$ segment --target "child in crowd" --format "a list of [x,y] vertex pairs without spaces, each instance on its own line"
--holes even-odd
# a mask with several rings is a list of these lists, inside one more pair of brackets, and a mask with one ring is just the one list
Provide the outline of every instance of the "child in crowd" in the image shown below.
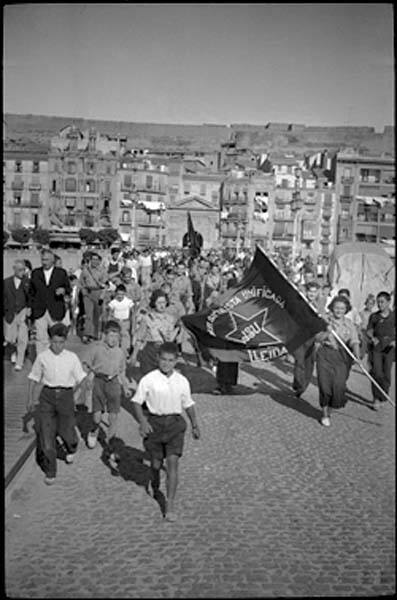
[[106,437],[108,446],[116,433],[117,422],[121,404],[121,391],[123,390],[126,397],[131,397],[131,389],[135,387],[134,382],[129,381],[126,376],[126,361],[124,351],[119,347],[120,335],[120,324],[110,320],[104,326],[104,339],[93,343],[88,347],[86,355],[83,359],[83,366],[94,374],[92,397],[92,405],[94,425],[87,438],[87,444],[90,449],[95,447],[103,412],[108,412],[109,418],[109,429]]
[[120,284],[116,286],[115,297],[108,303],[109,317],[119,323],[121,331],[121,347],[127,358],[131,348],[131,342],[132,324],[134,303],[133,300],[126,295],[126,288],[124,284]]

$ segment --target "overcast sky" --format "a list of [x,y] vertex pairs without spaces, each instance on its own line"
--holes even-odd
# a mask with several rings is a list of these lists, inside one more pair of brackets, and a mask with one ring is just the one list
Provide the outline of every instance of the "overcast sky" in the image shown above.
[[302,123],[308,125],[368,125],[382,131],[385,124],[393,124],[394,101],[393,17],[391,4],[264,4],[43,4],[9,5],[4,8],[4,111],[8,112],[118,120],[172,123],[242,123],[265,124],[270,121]]

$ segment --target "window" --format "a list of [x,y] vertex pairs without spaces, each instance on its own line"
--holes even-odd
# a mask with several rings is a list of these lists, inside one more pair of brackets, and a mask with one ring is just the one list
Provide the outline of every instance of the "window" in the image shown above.
[[206,188],[206,184],[200,184],[200,194],[201,196],[205,196],[206,194],[207,189]]
[[17,205],[21,205],[22,195],[22,194],[18,192],[14,192],[13,196],[14,200],[14,204]]
[[351,169],[349,168],[344,168],[343,173],[343,177],[346,178],[351,178],[352,174]]
[[76,192],[77,190],[77,183],[75,178],[67,178],[65,181],[65,192]]
[[105,182],[105,194],[110,194],[110,181],[108,180],[106,181]]
[[360,179],[362,182],[371,183],[379,183],[380,181],[381,171],[378,169],[361,169],[360,172]]
[[76,172],[76,163],[73,161],[69,161],[67,164],[67,173],[70,174],[75,174]]
[[124,177],[124,187],[131,187],[132,183],[132,176],[129,174],[125,174]]
[[32,213],[31,216],[31,225],[33,225],[36,229],[39,225],[39,218],[37,213]]
[[65,204],[67,209],[70,210],[74,208],[75,208],[76,202],[76,197],[67,197],[65,200]]
[[96,166],[94,162],[88,162],[87,167],[87,173],[90,174],[94,174],[95,172]]
[[152,196],[150,195],[146,195],[146,201],[151,202],[152,200]]
[[148,189],[152,189],[153,185],[153,176],[151,175],[147,175],[146,178],[146,188]]
[[85,191],[91,193],[95,192],[96,190],[95,181],[92,179],[88,179],[86,182]]
[[351,186],[343,186],[343,195],[346,196],[350,196],[351,194]]
[[16,228],[21,227],[21,214],[18,212],[14,212],[14,227]]
[[52,192],[56,192],[57,190],[57,182],[58,181],[54,180],[52,182]]
[[122,222],[125,223],[129,223],[131,222],[130,213],[129,211],[123,211],[122,214]]
[[33,163],[32,172],[35,173],[39,173],[40,171],[40,163],[35,161]]
[[186,195],[190,194],[190,183],[185,183],[184,186],[184,194]]
[[110,164],[106,164],[106,174],[107,174],[111,175],[112,173],[112,165]]
[[36,206],[39,205],[40,198],[40,194],[36,192],[32,192],[30,195],[30,200],[31,204]]
[[15,161],[15,172],[22,172],[22,162],[20,161]]

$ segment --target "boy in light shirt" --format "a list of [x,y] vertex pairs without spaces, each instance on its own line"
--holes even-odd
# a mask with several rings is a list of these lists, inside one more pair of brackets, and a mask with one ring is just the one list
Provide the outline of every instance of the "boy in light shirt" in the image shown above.
[[109,302],[108,306],[110,315],[110,319],[117,321],[120,325],[121,331],[121,347],[127,357],[131,348],[131,333],[133,314],[133,310],[134,304],[133,300],[126,295],[126,288],[124,284],[119,284],[116,288],[115,297]]
[[[167,479],[167,495],[166,520],[173,522],[177,520],[174,504],[178,478],[178,465],[180,457],[182,456],[186,422],[182,415],[183,408],[188,416],[191,424],[193,437],[199,439],[200,435],[189,383],[186,377],[174,370],[177,361],[178,351],[176,344],[166,341],[159,349],[159,368],[149,372],[140,379],[133,401],[136,417],[139,423],[139,431],[144,440],[144,447],[150,453],[151,459],[152,478],[151,482],[154,497],[159,494],[160,480],[160,470],[164,459],[166,459]],[[147,409],[141,407],[145,402]]]

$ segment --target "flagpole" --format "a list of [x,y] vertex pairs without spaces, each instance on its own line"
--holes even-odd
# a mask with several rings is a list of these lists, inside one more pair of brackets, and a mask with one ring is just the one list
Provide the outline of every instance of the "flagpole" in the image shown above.
[[357,357],[354,355],[348,347],[334,330],[331,330],[331,332],[344,349],[353,359],[360,367],[364,373],[370,380],[371,382],[383,395],[395,408],[395,405],[391,398],[387,394],[376,381],[368,372]]
[[[392,405],[394,407],[396,406],[391,399],[375,380],[372,377],[358,359],[345,344],[334,330],[331,330],[331,332],[340,344],[360,367],[364,373],[371,382],[385,397]],[[262,248],[258,245],[257,245],[266,257],[288,282],[300,295],[308,305],[309,305],[319,318],[323,318],[318,312],[316,308],[310,303],[301,291],[297,288],[293,282],[289,281],[285,274],[280,270],[272,259],[268,257]]]

